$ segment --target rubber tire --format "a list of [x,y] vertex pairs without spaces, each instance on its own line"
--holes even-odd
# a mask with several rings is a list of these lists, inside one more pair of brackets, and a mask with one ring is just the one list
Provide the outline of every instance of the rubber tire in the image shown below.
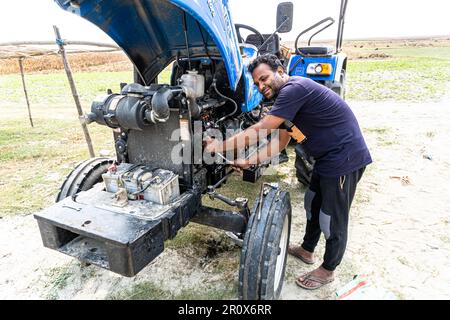
[[[277,190],[271,190],[263,199],[263,205],[259,222],[257,216],[258,199],[255,204],[247,226],[240,258],[239,283],[239,299],[244,300],[275,300],[279,298],[283,284],[287,258],[287,247],[289,243],[291,220],[291,206],[289,193]],[[288,231],[287,240],[284,250],[284,261],[279,282],[278,288],[274,288],[276,262],[279,252],[283,252],[279,247],[283,229],[285,218],[288,219]]]
[[114,160],[100,157],[89,159],[78,164],[73,171],[69,173],[69,174],[62,185],[58,194],[56,198],[56,202],[58,202],[69,196],[73,196],[82,191],[85,191],[91,188],[97,183],[102,182],[102,174],[107,172],[108,168],[113,164]]
[[338,82],[342,85],[333,90],[336,92],[343,100],[345,100],[346,90],[346,70],[342,69],[341,71],[340,78],[340,82]]
[[299,182],[300,183],[307,187],[309,186],[311,179],[313,169],[314,165],[314,160],[308,156],[303,148],[300,144],[297,144],[295,148],[296,160],[295,159],[296,176]]

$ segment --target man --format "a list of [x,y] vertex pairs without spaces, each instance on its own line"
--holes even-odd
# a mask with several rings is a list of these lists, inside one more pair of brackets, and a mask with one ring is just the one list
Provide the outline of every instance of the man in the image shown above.
[[[315,264],[314,251],[322,231],[326,239],[325,252],[321,266],[297,278],[295,283],[304,289],[316,289],[334,280],[334,270],[341,262],[346,249],[349,211],[357,185],[367,165],[372,162],[371,157],[356,119],[346,102],[331,90],[307,78],[288,76],[279,60],[272,54],[257,57],[249,66],[254,82],[266,99],[277,98],[270,112],[259,122],[222,143],[217,140],[208,140],[206,150],[210,152],[222,152],[254,143],[255,131],[258,133],[294,124],[306,138],[302,142],[305,149],[316,159],[309,189],[306,191],[304,205],[307,217],[306,230],[302,245],[290,245],[288,252],[308,264]],[[246,168],[255,163],[259,163],[275,155],[269,152],[261,152],[247,160],[240,159],[234,160],[234,167]],[[278,134],[279,144],[278,152],[287,146],[290,138],[288,130],[281,129]]]

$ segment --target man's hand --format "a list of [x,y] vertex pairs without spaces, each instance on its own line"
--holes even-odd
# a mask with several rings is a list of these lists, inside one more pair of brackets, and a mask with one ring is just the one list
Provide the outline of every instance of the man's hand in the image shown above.
[[231,162],[233,163],[231,164],[232,168],[239,172],[240,172],[244,169],[248,169],[251,165],[248,160],[241,159],[237,159]]
[[214,139],[210,137],[206,137],[204,140],[205,145],[206,143],[205,150],[206,151],[210,153],[215,153],[219,152],[220,154],[223,150],[223,147],[222,142],[216,139]]

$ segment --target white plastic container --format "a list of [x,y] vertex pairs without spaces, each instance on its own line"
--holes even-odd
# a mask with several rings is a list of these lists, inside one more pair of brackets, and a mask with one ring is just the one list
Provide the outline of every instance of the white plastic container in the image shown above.
[[187,94],[189,98],[191,98],[195,99],[203,96],[204,94],[205,80],[203,75],[198,74],[198,72],[194,70],[190,71],[187,71],[187,74],[182,75],[181,78],[181,86],[184,87]]

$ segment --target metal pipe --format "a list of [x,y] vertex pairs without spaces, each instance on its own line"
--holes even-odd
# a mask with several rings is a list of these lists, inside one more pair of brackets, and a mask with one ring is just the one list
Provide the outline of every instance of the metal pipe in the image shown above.
[[227,172],[223,178],[222,178],[213,186],[211,187],[214,189],[218,188],[234,171],[234,169],[231,169],[228,173]]
[[343,31],[345,18],[345,14],[348,1],[349,0],[341,0],[341,3],[339,17],[338,29],[336,43],[336,51],[337,53],[340,52],[342,44],[343,35]]
[[312,38],[316,35],[324,30],[330,26],[336,21],[330,17],[328,18],[326,18],[330,20],[330,23],[328,24],[324,27],[316,32],[312,35],[311,36],[308,41],[308,46],[310,46]]
[[263,48],[268,42],[269,44],[269,40],[271,40],[275,35],[284,25],[284,24],[290,20],[289,17],[286,17],[286,18],[275,31],[257,48],[257,52],[259,52],[261,48]]
[[[298,41],[301,36],[311,30],[323,23],[330,20],[334,21],[325,27],[325,28],[329,27],[335,21],[330,17],[328,17],[314,24],[301,32],[297,37],[294,45],[296,49],[298,48]],[[301,53],[297,50],[298,51],[297,53],[299,54]],[[311,38],[308,40],[311,41]],[[319,30],[322,31],[323,29]],[[314,33],[313,37],[315,35]]]
[[187,24],[186,13],[187,12],[183,11],[183,27],[185,38],[187,54],[189,69],[190,70],[192,70],[191,65],[190,54],[189,49],[189,45],[187,29]]
[[228,211],[223,210],[209,207],[202,206],[199,211],[195,216],[190,219],[191,222],[193,222],[213,227],[223,230],[238,233],[244,233],[247,225],[247,218],[242,214],[238,212]]

